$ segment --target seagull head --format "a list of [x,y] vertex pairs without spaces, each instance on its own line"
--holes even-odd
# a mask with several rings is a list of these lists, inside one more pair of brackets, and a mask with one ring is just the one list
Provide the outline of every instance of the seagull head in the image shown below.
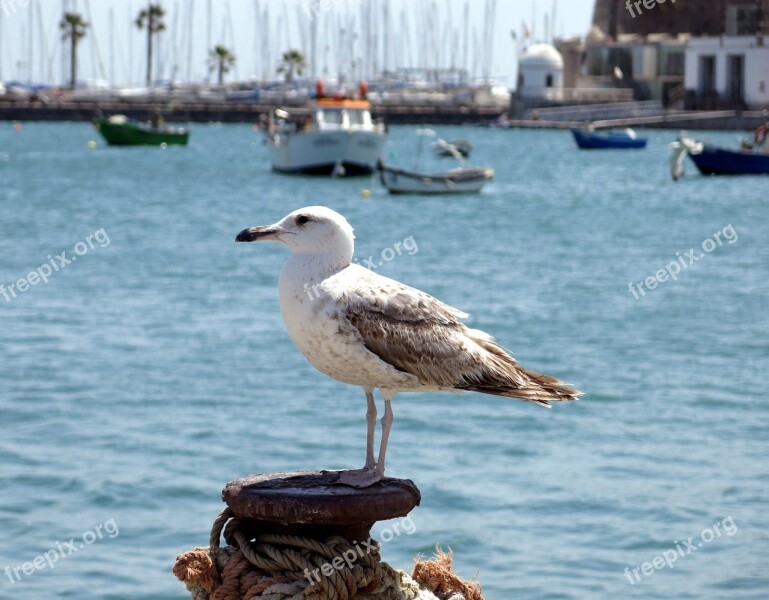
[[266,240],[277,241],[291,249],[295,254],[316,255],[328,255],[347,264],[351,262],[354,249],[354,240],[353,229],[343,216],[327,207],[321,206],[312,206],[295,210],[279,221],[271,225],[251,227],[240,232],[236,238],[236,242],[250,242]]

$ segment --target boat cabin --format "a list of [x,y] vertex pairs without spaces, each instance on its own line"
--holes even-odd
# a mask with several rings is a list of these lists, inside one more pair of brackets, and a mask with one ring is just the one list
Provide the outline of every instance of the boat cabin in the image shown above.
[[313,109],[312,121],[314,129],[323,130],[372,130],[376,128],[372,119],[369,102],[356,100],[319,99]]

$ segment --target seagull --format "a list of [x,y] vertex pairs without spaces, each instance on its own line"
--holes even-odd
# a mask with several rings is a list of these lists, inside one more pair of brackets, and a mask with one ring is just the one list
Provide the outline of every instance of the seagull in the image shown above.
[[[383,479],[387,446],[393,419],[391,401],[398,392],[455,392],[470,391],[525,400],[546,407],[552,402],[575,400],[581,393],[557,379],[524,368],[487,333],[467,327],[462,321],[469,315],[421,291],[352,263],[354,248],[353,228],[342,215],[323,205],[297,209],[272,225],[252,227],[239,232],[236,242],[277,241],[293,251],[282,269],[279,280],[279,297],[283,322],[293,342],[316,369],[336,380],[363,388],[367,401],[367,439],[366,460],[363,469],[341,471],[339,483],[359,488],[367,487]],[[373,455],[377,412],[374,396],[374,389],[379,389],[384,400],[384,411],[378,459]]]
[[674,181],[678,181],[684,174],[684,163],[685,159],[688,154],[699,154],[703,151],[704,145],[691,138],[681,136],[678,140],[670,144],[669,147],[672,151],[669,161],[671,171],[671,175]]

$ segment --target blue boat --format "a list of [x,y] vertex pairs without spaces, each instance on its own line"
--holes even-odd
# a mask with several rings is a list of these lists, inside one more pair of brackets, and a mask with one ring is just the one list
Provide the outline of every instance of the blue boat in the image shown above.
[[590,131],[583,129],[573,128],[571,131],[579,148],[584,149],[641,149],[646,147],[647,143],[647,138],[639,138],[633,130],[629,129],[621,131],[610,131],[600,132]]
[[714,146],[704,145],[700,153],[689,153],[690,157],[702,174],[711,175],[769,174],[769,154],[752,151],[735,151],[719,148]]

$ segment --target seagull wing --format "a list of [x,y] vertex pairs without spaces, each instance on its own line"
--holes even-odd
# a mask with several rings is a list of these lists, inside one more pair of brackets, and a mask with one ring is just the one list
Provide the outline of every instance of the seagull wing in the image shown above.
[[342,296],[343,316],[349,328],[359,336],[366,348],[385,362],[401,371],[414,375],[424,386],[442,389],[466,390],[529,400],[548,407],[550,401],[573,400],[580,393],[558,380],[523,368],[488,334],[466,327],[462,322],[466,314],[421,291],[356,266],[356,276],[347,281]]

